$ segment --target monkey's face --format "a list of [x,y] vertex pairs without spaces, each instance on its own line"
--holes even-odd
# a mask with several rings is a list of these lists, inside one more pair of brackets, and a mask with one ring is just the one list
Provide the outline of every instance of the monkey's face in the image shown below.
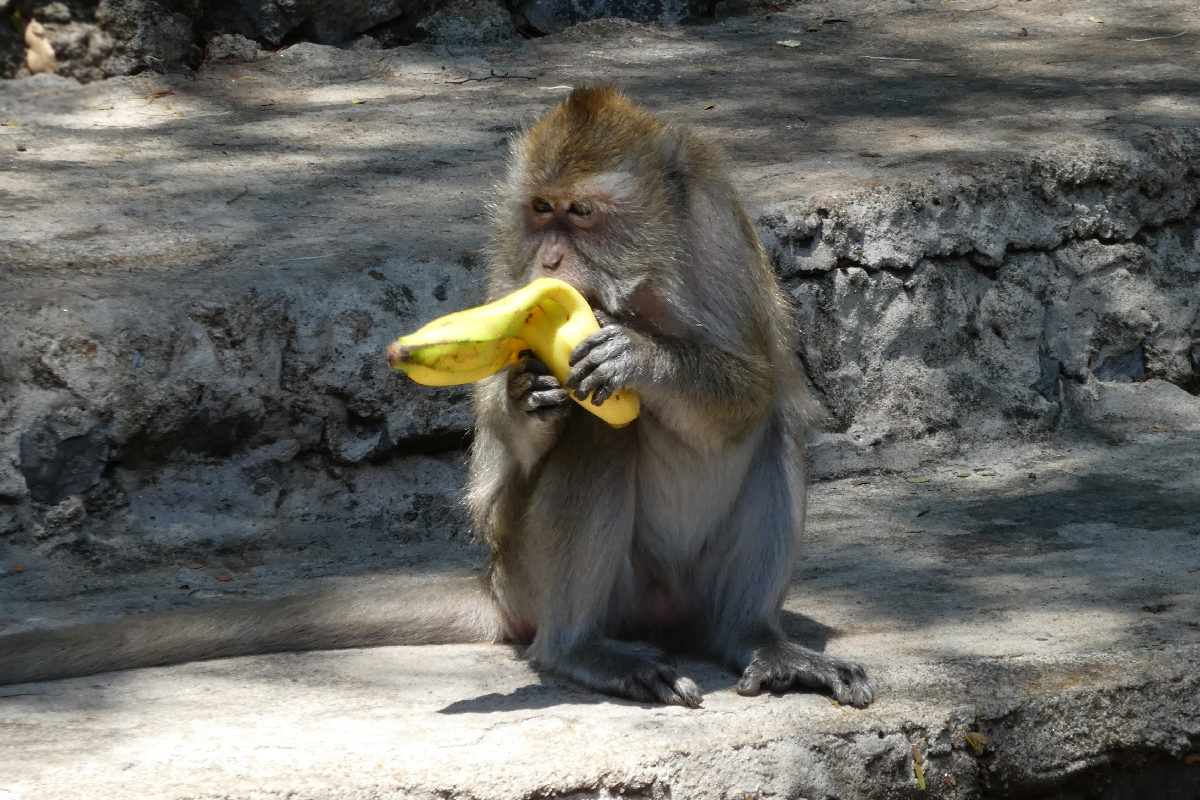
[[626,229],[624,219],[628,214],[628,204],[622,189],[623,175],[607,174],[568,186],[550,184],[532,188],[523,210],[523,221],[531,259],[526,265],[528,277],[554,277],[572,284],[595,304],[611,309],[617,302],[619,270],[613,269],[622,256],[629,257]]
[[587,271],[580,262],[578,248],[592,230],[603,224],[602,218],[607,212],[602,202],[595,199],[577,199],[555,192],[544,192],[533,197],[525,207],[526,223],[531,243],[536,244],[532,267],[535,275],[556,277],[578,286],[586,281]]
[[539,277],[555,277],[571,284],[596,307],[621,320],[638,313],[635,297],[655,294],[653,283],[672,273],[671,262],[679,257],[679,200],[672,191],[678,180],[679,139],[656,118],[613,89],[577,90],[513,144],[507,177],[495,207],[496,232],[493,292],[498,296]]
[[519,196],[509,200],[509,225],[520,232],[519,237],[501,237],[501,258],[512,283],[523,284],[539,277],[554,277],[572,284],[594,306],[620,319],[630,307],[630,299],[650,276],[661,272],[661,262],[670,249],[664,237],[650,235],[663,226],[653,224],[633,175],[619,170],[599,174],[565,185],[559,182],[524,186]]

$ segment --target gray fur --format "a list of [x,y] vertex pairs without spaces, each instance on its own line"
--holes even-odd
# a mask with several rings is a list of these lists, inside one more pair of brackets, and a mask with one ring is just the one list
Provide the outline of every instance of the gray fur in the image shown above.
[[[604,327],[575,348],[566,389],[602,398],[621,389],[635,389],[642,397],[642,415],[628,428],[614,430],[565,399],[562,414],[529,413],[528,392],[505,390],[500,377],[479,386],[470,502],[478,533],[496,549],[488,578],[512,633],[529,641],[534,662],[596,689],[638,700],[695,705],[701,700],[694,684],[669,667],[661,650],[628,640],[661,641],[710,655],[742,673],[738,691],[749,694],[800,687],[825,689],[841,702],[865,706],[873,694],[862,667],[785,642],[778,619],[803,524],[805,485],[802,441],[810,408],[797,358],[794,322],[753,226],[711,149],[675,124],[666,124],[602,175],[565,188],[556,183],[541,187],[530,176],[570,173],[569,164],[535,164],[518,144],[504,202],[498,204],[492,295],[501,295],[545,274],[567,280],[602,308]],[[564,206],[575,199],[609,210],[604,229],[573,231],[565,222],[530,220],[524,209],[532,197]],[[586,127],[567,123],[560,134],[534,129],[546,152],[570,159],[572,131]],[[542,229],[556,242],[553,261],[538,258]],[[571,237],[569,257],[560,258],[564,231]],[[587,124],[608,124],[592,111]],[[636,172],[648,162],[661,172]],[[619,100],[606,113],[622,114]]]

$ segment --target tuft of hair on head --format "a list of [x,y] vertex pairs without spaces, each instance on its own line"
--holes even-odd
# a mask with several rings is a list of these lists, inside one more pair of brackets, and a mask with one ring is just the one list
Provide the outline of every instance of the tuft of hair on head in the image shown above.
[[635,107],[629,97],[612,85],[585,85],[574,89],[561,105],[565,107],[570,114],[587,116],[618,108],[629,109]]
[[547,113],[528,133],[523,142],[524,162],[532,168],[536,181],[570,183],[579,178],[621,168],[629,158],[647,152],[646,142],[657,140],[665,126],[658,117],[637,105],[614,86],[581,86]]

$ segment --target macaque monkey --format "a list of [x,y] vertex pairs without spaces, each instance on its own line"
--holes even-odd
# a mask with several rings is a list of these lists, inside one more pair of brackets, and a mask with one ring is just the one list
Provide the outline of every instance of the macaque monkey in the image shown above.
[[[468,502],[477,536],[492,546],[492,557],[484,579],[447,577],[422,583],[383,603],[347,596],[324,595],[132,617],[107,623],[0,637],[0,682],[23,681],[228,655],[350,646],[488,641],[523,644],[536,666],[605,693],[641,702],[699,706],[702,698],[696,683],[676,672],[665,652],[682,651],[708,656],[738,673],[737,692],[747,695],[801,688],[823,689],[841,703],[863,707],[872,700],[872,688],[860,665],[809,650],[785,639],[778,616],[791,576],[805,509],[804,435],[809,404],[796,353],[795,323],[759,238],[714,149],[680,124],[654,116],[611,88],[577,89],[517,141],[495,206],[489,294],[494,299],[546,275],[577,287],[597,312],[603,327],[575,348],[565,386],[532,356],[478,384]],[[625,388],[641,395],[642,415],[625,428],[614,429],[573,402],[570,393],[597,402]]]

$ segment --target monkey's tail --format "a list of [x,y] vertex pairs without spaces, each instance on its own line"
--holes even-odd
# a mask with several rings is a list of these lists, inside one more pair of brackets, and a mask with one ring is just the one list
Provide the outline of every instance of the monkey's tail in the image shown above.
[[380,589],[333,590],[272,600],[248,601],[130,616],[114,620],[0,636],[0,685],[74,677],[110,671],[244,655],[373,646],[491,642],[505,639],[505,627],[500,613],[478,576],[441,576],[427,579],[415,579]]

